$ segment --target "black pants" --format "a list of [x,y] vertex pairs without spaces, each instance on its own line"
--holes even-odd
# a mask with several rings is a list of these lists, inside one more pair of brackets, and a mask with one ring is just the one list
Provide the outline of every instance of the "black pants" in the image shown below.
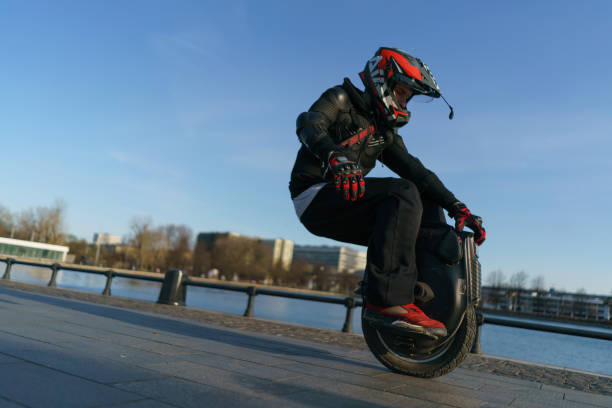
[[[364,197],[354,201],[346,201],[337,195],[332,184],[328,184],[319,192],[301,217],[301,221],[308,230],[314,234],[348,243],[368,246],[366,272],[366,297],[369,302],[381,306],[393,306],[414,303],[414,287],[417,277],[415,245],[423,214],[423,203],[418,190],[412,182],[396,178],[366,178],[366,191]],[[426,203],[425,207],[429,218],[445,219],[439,207]]]

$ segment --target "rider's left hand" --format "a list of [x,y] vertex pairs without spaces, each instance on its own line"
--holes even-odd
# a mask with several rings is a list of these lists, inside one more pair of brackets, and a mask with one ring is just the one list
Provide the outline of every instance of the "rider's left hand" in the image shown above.
[[482,225],[482,218],[471,213],[467,208],[463,202],[455,202],[449,209],[449,216],[455,219],[455,228],[457,232],[461,232],[465,226],[471,229],[474,233],[474,238],[477,245],[481,245],[486,239],[486,232]]

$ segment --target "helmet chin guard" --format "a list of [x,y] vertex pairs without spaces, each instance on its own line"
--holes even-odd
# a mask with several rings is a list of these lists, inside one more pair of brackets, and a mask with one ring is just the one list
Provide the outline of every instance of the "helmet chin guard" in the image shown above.
[[410,87],[415,93],[437,98],[441,96],[440,90],[430,70],[420,59],[416,58],[401,50],[394,48],[380,47],[376,53],[366,64],[364,71],[359,74],[365,86],[366,92],[368,92],[374,101],[375,109],[391,128],[398,128],[409,122],[410,112],[396,101],[392,89],[399,83]]

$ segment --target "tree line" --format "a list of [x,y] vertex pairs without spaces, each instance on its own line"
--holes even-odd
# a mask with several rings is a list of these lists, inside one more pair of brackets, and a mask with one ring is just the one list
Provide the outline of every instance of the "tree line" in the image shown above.
[[312,264],[300,259],[295,259],[287,269],[279,262],[273,262],[271,246],[261,239],[225,234],[221,234],[210,240],[202,239],[198,240],[194,250],[193,275],[207,277],[209,272],[214,271],[214,277],[219,279],[248,281],[299,288],[307,288],[315,290],[349,293],[356,289],[361,276],[347,271],[339,271],[335,268],[320,264]]
[[43,242],[61,245],[65,243],[67,239],[64,229],[64,216],[66,205],[62,200],[56,200],[52,205],[26,209],[18,213],[12,213],[5,207],[0,204],[0,236],[18,239]]
[[246,281],[325,291],[349,293],[356,289],[361,278],[359,274],[353,274],[320,264],[311,264],[299,259],[292,262],[288,268],[273,262],[271,246],[261,239],[225,234],[219,234],[211,241],[201,240],[195,242],[193,232],[188,226],[172,224],[156,226],[150,217],[135,218],[130,222],[129,232],[122,245],[97,245],[69,234],[65,230],[66,204],[58,199],[53,205],[31,208],[14,214],[0,204],[0,236],[67,246],[74,263],[115,268],[150,271],[162,273],[170,269],[181,269],[191,276],[213,277],[218,279]]

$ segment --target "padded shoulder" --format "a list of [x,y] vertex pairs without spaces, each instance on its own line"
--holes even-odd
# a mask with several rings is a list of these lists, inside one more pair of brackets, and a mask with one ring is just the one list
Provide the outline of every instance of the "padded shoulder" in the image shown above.
[[317,101],[308,110],[322,113],[328,120],[331,124],[336,121],[339,112],[349,111],[351,106],[349,97],[346,91],[341,86],[336,86],[325,91]]
[[323,93],[322,98],[324,97],[330,102],[336,105],[339,110],[348,110],[350,107],[350,99],[348,93],[340,86],[336,86],[329,89]]

